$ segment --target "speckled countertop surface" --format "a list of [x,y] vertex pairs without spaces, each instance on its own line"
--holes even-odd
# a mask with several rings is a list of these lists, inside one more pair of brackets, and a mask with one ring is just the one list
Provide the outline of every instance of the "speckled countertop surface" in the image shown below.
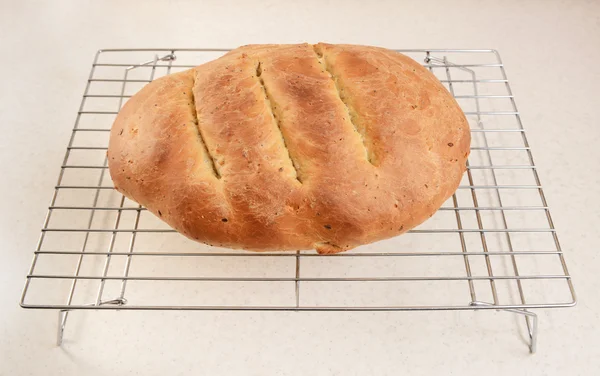
[[[39,1],[3,2],[0,17],[1,76],[0,97],[2,197],[0,264],[0,375],[56,374],[71,375],[164,375],[187,374],[210,375],[347,375],[421,374],[502,375],[590,375],[600,373],[598,256],[600,129],[600,96],[596,93],[600,82],[600,5],[594,1],[452,2],[433,1],[405,4],[384,0],[375,5],[362,1],[234,1],[227,3],[215,1],[66,1],[59,2]],[[538,354],[528,355],[515,315],[500,312],[390,313],[149,312],[77,312],[70,317],[63,347],[55,347],[56,312],[23,310],[18,305],[19,297],[93,56],[97,49],[112,47],[229,47],[258,42],[284,43],[301,41],[367,44],[396,48],[495,48],[501,52],[533,151],[579,298],[577,308],[540,312],[540,332]]]

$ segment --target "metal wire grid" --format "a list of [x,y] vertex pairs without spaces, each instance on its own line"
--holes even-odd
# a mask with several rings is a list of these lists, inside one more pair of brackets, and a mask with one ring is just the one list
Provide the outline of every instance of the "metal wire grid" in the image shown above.
[[[428,222],[402,236],[337,255],[321,256],[309,250],[292,253],[255,253],[214,248],[191,242],[155,218],[150,212],[116,192],[107,173],[107,135],[113,120],[125,101],[145,84],[162,75],[184,70],[216,57],[228,50],[186,49],[99,50],[95,58],[24,289],[20,305],[26,308],[61,309],[59,328],[64,328],[68,309],[274,310],[373,311],[500,309],[529,315],[527,309],[574,306],[576,297],[528,143],[500,57],[495,50],[401,50],[434,72],[460,103],[471,125],[473,141],[467,173],[456,194]],[[532,341],[536,322],[527,321]]]

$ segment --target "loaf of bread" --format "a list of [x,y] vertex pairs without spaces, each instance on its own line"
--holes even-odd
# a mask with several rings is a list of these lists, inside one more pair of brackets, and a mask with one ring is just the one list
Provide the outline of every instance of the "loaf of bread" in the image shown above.
[[465,170],[470,147],[470,132],[465,116],[454,99],[433,74],[408,57],[383,48],[318,43],[291,45],[251,45],[238,48],[218,59],[186,71],[166,76],[151,82],[125,104],[112,126],[108,155],[110,173],[116,189],[145,207],[185,236],[210,245],[259,251],[315,249],[320,253],[334,253],[404,233],[430,217],[455,191]]

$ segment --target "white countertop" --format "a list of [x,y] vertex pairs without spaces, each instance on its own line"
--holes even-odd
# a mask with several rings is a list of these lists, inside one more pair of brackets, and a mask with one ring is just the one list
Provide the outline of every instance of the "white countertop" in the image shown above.
[[[5,2],[0,13],[1,76],[0,99],[2,196],[0,263],[0,374],[124,375],[129,374],[156,375],[188,374],[213,375],[358,375],[408,374],[515,375],[591,375],[600,373],[600,307],[598,273],[600,161],[600,68],[600,3],[589,1],[566,2],[470,1],[445,2],[433,1],[402,5],[384,0],[373,6],[364,1],[271,1],[199,2],[173,1],[103,1]],[[502,312],[326,313],[218,312],[75,312],[70,316],[62,349],[54,344],[57,317],[54,311],[24,310],[18,306],[19,297],[94,54],[99,48],[140,47],[233,47],[247,43],[282,42],[322,41],[377,45],[393,48],[495,48],[501,53],[529,139],[579,299],[577,308],[538,311],[541,325],[537,355],[528,354],[515,315]]]

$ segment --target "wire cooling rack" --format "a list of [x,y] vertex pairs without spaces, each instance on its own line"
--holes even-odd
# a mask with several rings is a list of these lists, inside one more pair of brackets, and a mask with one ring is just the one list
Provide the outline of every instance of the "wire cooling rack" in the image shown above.
[[59,309],[58,341],[60,345],[69,311],[78,309],[197,310],[396,311],[421,310],[502,310],[524,314],[530,338],[530,351],[536,351],[537,317],[530,309],[575,306],[576,297],[528,143],[499,54],[493,50],[400,50],[430,69],[456,98],[468,118],[472,133],[472,144],[467,171],[458,190],[428,222],[404,235],[339,254],[323,256],[309,250],[292,253],[255,253],[216,248],[192,242],[168,227],[143,208],[114,191],[107,169],[106,152],[110,127],[121,106],[144,85],[161,76],[193,67],[222,55],[226,49],[139,49],[131,50],[100,50],[95,58],[27,279],[21,301],[23,308]]

